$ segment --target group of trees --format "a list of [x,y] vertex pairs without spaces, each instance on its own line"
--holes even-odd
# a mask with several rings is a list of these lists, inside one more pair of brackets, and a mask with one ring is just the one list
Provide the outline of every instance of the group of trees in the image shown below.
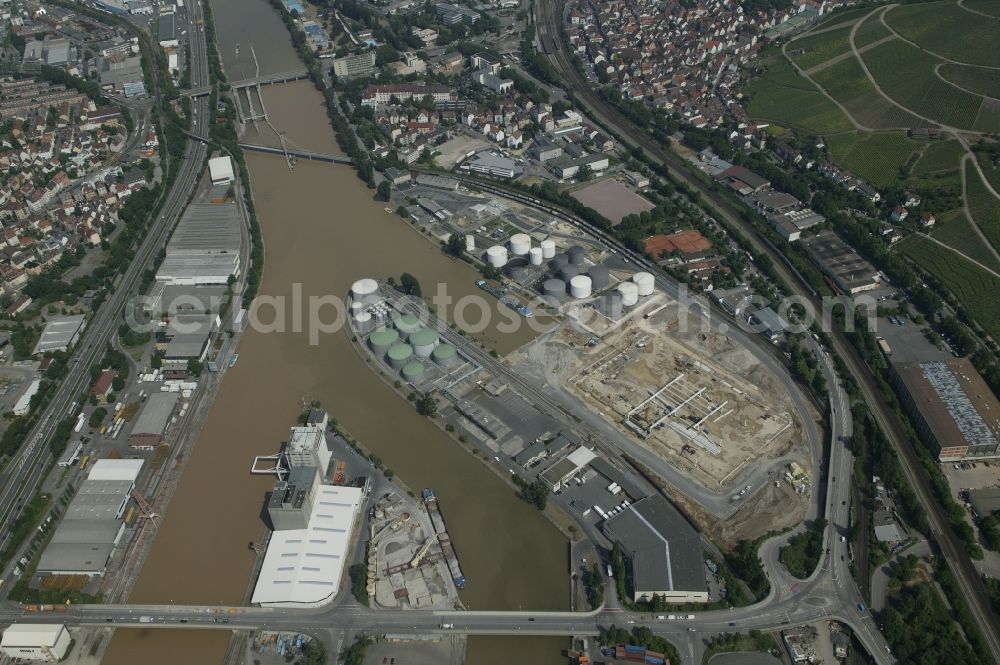
[[543,510],[546,508],[550,490],[549,486],[540,478],[522,485],[519,492],[519,496],[524,500],[533,505],[539,510]]
[[802,579],[812,574],[818,564],[823,551],[823,533],[827,525],[826,519],[820,517],[815,520],[804,533],[798,534],[792,537],[787,545],[780,549],[779,558],[782,563],[793,576]]
[[600,643],[605,646],[613,646],[619,644],[625,644],[643,646],[650,650],[663,653],[668,661],[672,663],[682,663],[680,654],[675,646],[663,637],[654,634],[649,627],[637,627],[630,632],[624,628],[617,627],[613,623],[599,637]]
[[981,665],[982,659],[972,651],[961,635],[946,606],[931,584],[902,585],[891,597],[887,606],[880,617],[883,626],[882,631],[892,648],[894,657],[901,663],[951,663],[955,665]]

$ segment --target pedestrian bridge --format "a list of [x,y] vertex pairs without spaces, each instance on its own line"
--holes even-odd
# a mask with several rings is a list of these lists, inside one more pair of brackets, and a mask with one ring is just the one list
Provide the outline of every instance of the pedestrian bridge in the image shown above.
[[286,156],[292,156],[297,158],[338,164],[353,164],[352,159],[346,156],[315,152],[298,149],[267,146],[255,144],[241,143],[240,146],[245,150],[270,154]]

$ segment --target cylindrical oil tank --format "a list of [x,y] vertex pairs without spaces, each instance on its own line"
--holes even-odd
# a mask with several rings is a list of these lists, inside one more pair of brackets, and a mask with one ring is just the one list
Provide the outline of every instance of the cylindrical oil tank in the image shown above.
[[592,286],[594,290],[600,290],[608,287],[610,283],[610,278],[608,269],[602,265],[595,265],[588,269],[587,273],[590,277],[592,282]]
[[638,287],[638,296],[647,296],[652,294],[654,290],[655,280],[653,274],[646,272],[640,272],[633,275],[633,281]]
[[550,263],[553,270],[558,271],[569,263],[569,257],[565,253],[555,254]]
[[543,295],[557,298],[561,298],[565,296],[567,291],[566,284],[563,280],[554,278],[543,281]]
[[372,330],[374,326],[374,321],[371,314],[363,311],[359,313],[355,320],[356,327],[358,331],[364,334]]
[[570,263],[575,265],[579,265],[583,263],[585,253],[583,247],[578,245],[574,245],[567,250],[567,254],[569,255]]
[[487,248],[487,260],[492,267],[501,268],[507,263],[508,254],[506,248],[496,245]]
[[623,282],[618,285],[618,290],[622,295],[622,304],[627,307],[630,307],[636,305],[638,301],[638,286],[633,282]]
[[585,298],[590,297],[592,290],[592,282],[590,277],[583,275],[576,275],[570,282],[570,289],[571,295],[575,298]]
[[445,368],[451,368],[458,364],[459,358],[455,347],[446,343],[442,343],[436,347],[432,353],[432,359],[439,365]]
[[403,343],[397,343],[389,348],[387,355],[390,366],[398,370],[410,362],[413,356],[413,349],[409,344]]
[[410,314],[403,314],[397,313],[393,318],[393,323],[399,334],[401,340],[406,341],[410,335],[423,327],[417,316]]
[[358,280],[352,284],[351,290],[351,294],[354,299],[365,304],[373,302],[378,299],[378,284],[374,279],[368,278],[364,278]]
[[623,299],[623,294],[619,291],[611,291],[602,295],[600,299],[595,303],[595,307],[606,316],[613,318],[618,318],[622,315]]
[[512,280],[519,281],[524,280],[527,276],[529,263],[528,259],[522,256],[516,256],[509,261],[505,267],[505,271]]
[[510,247],[511,251],[514,255],[521,256],[528,254],[531,247],[531,238],[529,235],[522,233],[518,233],[511,236],[510,241]]
[[424,328],[412,334],[409,340],[417,357],[422,358],[429,358],[438,342],[439,335],[435,330],[427,328]]
[[555,241],[551,239],[546,239],[541,241],[540,246],[543,253],[543,259],[551,259],[555,256],[555,252],[556,248]]
[[466,251],[470,253],[474,252],[476,244],[474,235],[469,234],[465,236]]
[[399,335],[397,331],[393,329],[383,329],[374,331],[369,337],[369,343],[372,349],[379,358],[383,357],[389,350],[389,349],[399,341]]
[[572,278],[580,274],[580,269],[578,266],[571,264],[567,264],[561,268],[560,273],[563,280],[568,282],[572,280]]
[[543,250],[539,247],[532,247],[529,253],[530,261],[531,265],[541,265],[543,261],[544,257]]
[[405,380],[414,383],[418,381],[423,377],[425,370],[424,364],[418,361],[411,361],[402,368],[402,375]]

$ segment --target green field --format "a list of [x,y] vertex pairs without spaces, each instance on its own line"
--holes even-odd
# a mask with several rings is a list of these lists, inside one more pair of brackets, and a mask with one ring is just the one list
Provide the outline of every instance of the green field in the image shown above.
[[827,137],[827,144],[834,161],[877,187],[884,187],[895,185],[900,179],[900,169],[906,165],[914,154],[918,154],[924,144],[906,138],[905,132],[885,132],[881,133],[850,133]]
[[943,61],[900,40],[892,40],[863,53],[863,57],[871,73],[884,92],[901,105],[916,113],[948,125],[970,130],[975,124],[984,98],[963,91],[944,82],[934,74],[934,67]]
[[864,126],[875,129],[885,129],[906,128],[925,125],[926,123],[906,111],[895,106],[881,96],[866,76],[859,62],[854,58],[848,58],[813,75],[813,79],[820,85],[835,99],[842,104],[853,117]]
[[851,9],[839,9],[828,15],[819,23],[818,27],[825,27],[837,25],[850,22],[852,23],[863,17],[872,11],[872,7],[862,7]]
[[1000,273],[1000,263],[972,228],[962,209],[958,209],[938,215],[938,219],[934,229],[930,235],[935,239],[953,248],[972,259],[988,267],[994,271]]
[[980,153],[976,153],[979,164],[988,180],[996,191],[1000,192],[1000,166],[994,166],[990,161],[987,155]]
[[852,27],[849,26],[813,35],[806,35],[789,43],[785,50],[790,56],[803,70],[807,70],[828,60],[849,51],[850,47],[848,39]]
[[995,0],[965,0],[964,5],[970,10],[990,15],[995,17],[1000,18],[1000,4]]
[[959,168],[961,157],[966,153],[964,148],[956,138],[944,141],[936,141],[929,143],[926,150],[913,167],[912,173],[913,177],[922,177]]
[[879,13],[877,12],[864,21],[855,34],[855,45],[860,49],[885,37],[892,35],[891,31],[883,25],[879,18]]
[[946,80],[960,87],[978,94],[1000,99],[1000,70],[992,70],[976,67],[947,63],[940,68],[939,73]]
[[966,167],[967,189],[966,195],[969,208],[973,218],[976,223],[995,248],[1000,248],[1000,201],[986,187],[978,173],[972,164],[968,163]]
[[818,91],[813,84],[799,75],[785,58],[777,58],[768,68],[765,74],[747,86],[746,92],[750,97],[748,112],[755,119],[766,120],[815,133],[822,133],[846,131],[852,128],[849,120],[838,108]]
[[971,317],[978,321],[987,332],[995,339],[1000,339],[1000,308],[996,307],[996,294],[1000,292],[1000,280],[972,263],[920,236],[914,235],[899,242],[895,247],[920,267],[941,281],[963,305]]
[[991,66],[997,66],[997,46],[1000,42],[1000,19],[993,20],[965,10],[955,2],[950,1],[903,5],[889,9],[885,16],[886,21],[895,31],[929,51],[959,62]]

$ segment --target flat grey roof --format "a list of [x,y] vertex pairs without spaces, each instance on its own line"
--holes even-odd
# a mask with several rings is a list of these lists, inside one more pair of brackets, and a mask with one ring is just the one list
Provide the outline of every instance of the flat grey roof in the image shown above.
[[591,461],[590,465],[610,482],[615,482],[621,487],[623,491],[631,500],[636,501],[650,495],[649,491],[645,489],[640,480],[630,473],[623,473],[616,468],[604,457],[599,456]]
[[192,255],[180,254],[168,254],[164,259],[157,273],[156,279],[160,281],[191,280],[198,280],[205,281],[210,279],[222,283],[226,282],[229,275],[234,274],[238,267],[239,256],[236,252],[225,254],[196,254]]
[[225,285],[180,285],[159,283],[153,294],[154,301],[151,305],[150,311],[170,315],[181,315],[202,314],[206,311],[217,314],[224,299],[227,289]]
[[172,12],[160,15],[158,25],[158,33],[159,41],[166,41],[176,39],[176,26],[175,13]]
[[151,393],[145,404],[130,434],[145,434],[162,435],[165,430],[179,397],[178,393],[167,392]]
[[186,210],[175,230],[167,246],[167,255],[201,254],[208,253],[239,253],[241,238],[239,215],[235,202],[225,204],[191,204]]
[[986,489],[974,489],[969,491],[969,501],[981,517],[985,517],[1000,509],[1000,488],[990,488]]
[[83,327],[85,319],[84,315],[69,316],[53,318],[47,323],[34,350],[34,354],[42,353],[49,351],[66,349]]
[[207,336],[203,335],[178,335],[167,344],[164,354],[164,359],[182,359],[199,358],[204,350],[207,340]]
[[68,509],[65,516],[67,520],[74,519],[96,522],[101,520],[112,519],[117,517],[123,501],[133,484],[132,480],[100,480],[88,479],[83,484]]
[[636,591],[676,590],[683,591],[706,591],[704,558],[698,532],[691,526],[669,501],[658,495],[652,495],[630,505],[621,513],[605,521],[602,528],[609,538],[620,543],[632,562],[634,584]]

